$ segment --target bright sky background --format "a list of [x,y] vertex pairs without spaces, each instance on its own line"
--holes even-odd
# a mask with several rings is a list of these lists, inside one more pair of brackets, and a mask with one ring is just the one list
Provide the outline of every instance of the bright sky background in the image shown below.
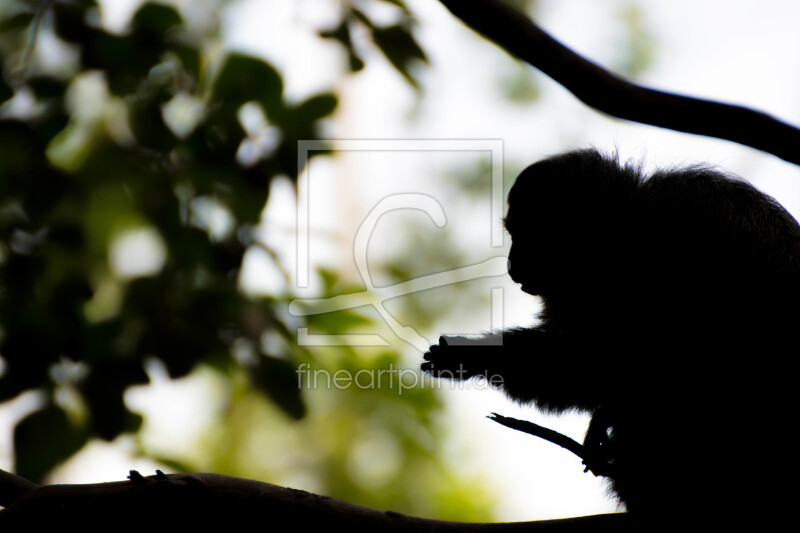
[[[406,83],[378,57],[368,61],[365,72],[342,80],[325,67],[342,59],[303,32],[293,32],[286,21],[316,21],[305,10],[325,2],[308,0],[290,6],[282,2],[283,16],[274,16],[275,2],[245,2],[241,18],[231,19],[231,39],[242,47],[263,52],[286,73],[287,94],[301,98],[334,82],[344,92],[339,118],[329,135],[333,138],[503,139],[508,160],[532,161],[545,154],[569,148],[576,141],[609,149],[617,148],[626,157],[645,157],[649,164],[676,165],[705,160],[742,175],[783,203],[797,217],[800,213],[800,169],[774,157],[730,143],[613,120],[592,111],[550,80],[542,81],[543,100],[548,104],[527,109],[498,104],[495,80],[506,54],[487,42],[477,39],[434,0],[408,0],[408,4],[421,21],[417,35],[431,63],[421,74],[427,97],[419,110]],[[800,35],[797,31],[800,5],[789,0],[760,2],[699,0],[644,1],[646,29],[656,38],[657,58],[642,82],[661,89],[760,108],[791,123],[800,124],[799,73]],[[579,461],[569,453],[534,438],[497,426],[483,417],[492,411],[537,421],[580,440],[585,429],[585,418],[545,419],[529,409],[519,409],[496,392],[483,390],[454,390],[449,396],[452,420],[461,430],[460,438],[472,445],[465,448],[457,440],[453,451],[468,468],[493,472],[497,490],[502,492],[501,520],[522,520],[587,514],[614,510],[597,479],[581,472]],[[577,51],[598,62],[611,60],[617,41],[613,16],[627,1],[542,0],[538,20],[547,31]],[[349,180],[348,194],[380,180],[390,193],[405,176],[397,176],[388,168],[363,167],[361,172],[339,174],[337,178]],[[531,303],[510,293],[507,312],[509,320],[524,320],[532,311]],[[419,120],[411,124],[405,118],[415,111]],[[359,166],[350,160],[349,171]]]
[[[618,148],[624,157],[645,157],[649,164],[676,165],[705,160],[742,175],[783,203],[797,217],[800,213],[800,169],[774,157],[730,143],[610,119],[589,109],[548,78],[542,82],[543,100],[548,104],[527,109],[498,104],[495,79],[499,64],[507,60],[503,51],[475,36],[434,0],[410,0],[406,2],[420,20],[417,36],[431,63],[420,75],[427,95],[419,109],[407,84],[380,58],[367,58],[367,69],[358,75],[342,79],[327,67],[341,64],[343,58],[304,32],[295,32],[289,22],[314,24],[327,15],[324,9],[311,16],[314,6],[330,5],[321,0],[280,3],[279,16],[275,13],[276,2],[242,2],[241,17],[231,18],[230,37],[238,46],[263,53],[285,73],[288,96],[302,98],[333,83],[344,92],[338,119],[329,134],[334,139],[503,139],[508,160],[534,161],[540,156],[572,147],[564,142],[591,143],[607,150]],[[698,0],[644,1],[646,29],[656,38],[657,58],[642,82],[666,90],[750,106],[773,114],[791,123],[800,124],[799,74],[800,35],[797,31],[800,5],[789,0],[763,2]],[[534,420],[581,440],[586,421],[581,417],[543,418],[529,409],[519,409],[496,392],[484,390],[453,390],[449,396],[453,423],[461,429],[459,437],[471,445],[464,448],[458,440],[452,446],[462,465],[481,471],[493,471],[497,490],[502,492],[501,520],[522,520],[579,515],[615,510],[597,479],[581,472],[579,459],[553,445],[501,427],[483,418],[490,412]],[[614,15],[627,1],[542,0],[538,20],[547,31],[577,51],[598,62],[611,60],[616,42]],[[389,193],[410,176],[392,174],[392,167],[360,166],[352,159],[341,164],[348,171],[330,169],[332,176],[347,182],[347,195],[382,182]],[[536,307],[511,293],[509,288],[507,315],[510,321],[524,321]],[[345,269],[352,257],[338,258]],[[406,118],[412,112],[419,119],[411,124]]]
[[[478,39],[435,0],[406,0],[421,23],[416,34],[431,63],[420,72],[426,99],[419,105],[407,83],[379,57],[367,57],[365,71],[342,79],[343,54],[312,35],[322,22],[335,19],[337,3],[330,0],[252,0],[240,2],[227,21],[227,37],[233,46],[264,54],[285,76],[287,98],[299,99],[333,86],[342,91],[341,107],[325,136],[335,139],[503,139],[507,160],[532,161],[544,155],[578,145],[592,144],[604,149],[618,148],[625,157],[645,157],[648,163],[668,165],[706,160],[743,176],[779,200],[796,217],[800,216],[800,168],[773,157],[735,144],[616,121],[590,110],[551,80],[541,79],[542,103],[528,109],[499,103],[495,79],[507,57],[496,46]],[[797,30],[800,6],[796,1],[645,0],[645,25],[656,40],[657,57],[642,82],[664,90],[750,106],[773,114],[790,123],[800,124],[800,34]],[[501,520],[525,520],[587,514],[614,510],[598,481],[581,471],[579,459],[555,446],[499,426],[483,418],[491,412],[537,421],[580,440],[587,420],[575,416],[547,420],[530,410],[521,410],[493,391],[456,389],[448,394],[452,422],[462,429],[452,444],[452,453],[466,468],[491,472],[502,502]],[[541,0],[538,21],[546,30],[573,49],[601,63],[611,60],[617,41],[614,14],[629,1]],[[344,184],[348,199],[331,195],[332,203],[350,201],[354,191],[369,190],[368,198],[393,192],[410,178],[378,163],[344,157],[337,166],[317,170]],[[96,447],[91,454],[103,464],[103,474],[82,464],[63,476],[73,482],[117,480],[132,465],[117,453]],[[186,415],[199,410],[197,403],[172,407],[170,420],[188,420],[180,429],[166,422],[159,425],[166,438],[190,438],[203,422]],[[267,216],[292,226],[294,199],[280,181],[273,193]],[[509,283],[506,312],[508,320],[524,322],[535,309],[535,302],[516,293]],[[268,267],[257,261],[251,271],[263,276],[252,283],[269,289]],[[353,254],[317,258],[347,269]],[[166,410],[162,395],[139,401]],[[425,181],[424,165],[410,161],[408,166],[422,173],[413,178]],[[202,386],[184,383],[181,387],[193,389],[199,402]],[[124,3],[110,0],[103,3],[118,8]]]

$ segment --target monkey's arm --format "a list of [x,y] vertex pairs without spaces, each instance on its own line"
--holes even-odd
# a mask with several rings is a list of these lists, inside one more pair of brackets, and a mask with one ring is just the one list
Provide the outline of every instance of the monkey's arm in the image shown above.
[[431,346],[430,351],[424,354],[423,370],[438,378],[465,380],[475,377],[482,377],[513,399],[523,403],[535,403],[539,408],[549,411],[561,411],[569,409],[593,410],[599,402],[596,385],[601,379],[586,362],[579,361],[578,356],[583,352],[568,339],[563,336],[535,328],[505,331],[476,338],[462,337],[440,337],[440,344]]

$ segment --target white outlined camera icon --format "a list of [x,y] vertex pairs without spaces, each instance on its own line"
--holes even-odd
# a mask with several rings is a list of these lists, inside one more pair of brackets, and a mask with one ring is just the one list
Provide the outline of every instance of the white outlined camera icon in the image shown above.
[[[367,265],[367,250],[370,237],[381,216],[400,209],[412,209],[424,211],[439,228],[446,224],[445,212],[440,203],[430,195],[419,193],[399,193],[386,196],[378,202],[359,226],[354,242],[354,255],[358,271],[366,287],[364,291],[321,299],[296,299],[289,304],[289,313],[295,316],[304,316],[332,312],[367,305],[372,305],[397,337],[424,353],[431,344],[412,327],[402,325],[389,313],[384,304],[389,299],[419,291],[484,277],[505,275],[507,271],[507,257],[497,256],[480,263],[421,277],[386,287],[374,287]],[[491,244],[493,248],[502,248],[504,237],[502,227],[492,222],[500,219],[503,213],[502,140],[347,140],[334,142],[334,150],[413,151],[445,150],[450,151],[489,151],[491,155],[491,219]],[[308,153],[313,150],[330,149],[329,141],[298,141],[298,168],[305,169],[298,186],[298,240],[297,281],[298,287],[307,287],[309,277],[309,182]],[[309,334],[308,328],[298,328],[298,345],[386,345],[390,343],[377,334]],[[502,288],[494,288],[492,292],[492,329],[502,329]]]

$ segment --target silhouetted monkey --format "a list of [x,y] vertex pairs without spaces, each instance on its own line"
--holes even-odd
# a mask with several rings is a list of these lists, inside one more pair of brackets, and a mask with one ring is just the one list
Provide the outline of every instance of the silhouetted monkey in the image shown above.
[[525,168],[510,191],[505,225],[512,239],[508,273],[525,292],[542,297],[543,308],[536,327],[506,331],[478,338],[444,337],[426,353],[422,369],[440,378],[488,377],[513,399],[549,412],[584,411],[593,415],[584,444],[597,470],[608,472],[612,490],[631,512],[694,522],[700,517],[709,523],[768,519],[796,507],[797,481],[786,487],[795,450],[785,429],[796,421],[795,360],[800,329],[800,225],[774,200],[742,180],[703,165],[645,175],[642,170],[590,149],[550,157]]

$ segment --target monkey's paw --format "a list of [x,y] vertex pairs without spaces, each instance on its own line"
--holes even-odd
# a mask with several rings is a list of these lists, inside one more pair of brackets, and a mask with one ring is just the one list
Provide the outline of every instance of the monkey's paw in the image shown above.
[[433,377],[460,380],[468,379],[482,372],[475,372],[476,365],[479,355],[474,349],[479,347],[467,337],[450,337],[440,336],[438,345],[432,345],[423,357],[426,362],[422,363],[421,370],[430,373]]

